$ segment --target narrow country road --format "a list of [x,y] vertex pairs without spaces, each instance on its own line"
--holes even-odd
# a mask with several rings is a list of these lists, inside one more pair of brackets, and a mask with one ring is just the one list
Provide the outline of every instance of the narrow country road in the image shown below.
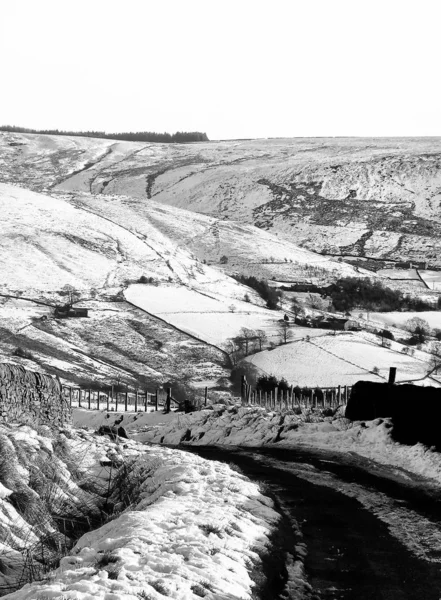
[[[383,466],[355,455],[301,449],[193,447],[185,446],[185,450],[197,453],[204,458],[223,461],[236,465],[251,479],[262,482],[265,494],[272,496],[283,516],[273,540],[273,552],[264,566],[268,581],[259,591],[259,600],[295,599],[374,600],[441,600],[441,495],[438,488],[402,470]],[[304,562],[307,581],[311,587],[297,585],[298,573],[292,566],[300,557]],[[306,557],[299,554],[306,545]]]

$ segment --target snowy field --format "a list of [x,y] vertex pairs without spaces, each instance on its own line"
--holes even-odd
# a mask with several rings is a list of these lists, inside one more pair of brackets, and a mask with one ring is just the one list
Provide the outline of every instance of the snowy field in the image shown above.
[[421,277],[423,279],[430,289],[441,290],[441,271],[426,270],[422,270],[419,272]]
[[283,312],[269,310],[246,302],[221,295],[217,295],[213,292],[208,296],[198,291],[179,286],[164,286],[160,287],[137,285],[132,285],[125,292],[126,299],[140,308],[165,320],[169,323],[190,334],[209,343],[220,346],[227,347],[229,338],[239,335],[240,329],[244,327],[254,330],[263,330],[269,338],[278,336],[277,328],[279,320],[283,318]]
[[[422,352],[415,351],[414,357],[402,353],[400,344],[392,343],[390,349],[381,346],[379,337],[370,334],[349,332],[335,335],[330,334],[312,338],[309,342],[304,340],[287,343],[272,350],[266,350],[248,357],[244,361],[254,366],[260,372],[280,378],[284,377],[290,384],[311,387],[319,386],[328,387],[342,385],[352,385],[359,380],[374,381],[383,381],[388,378],[389,368],[394,365],[397,369],[397,381],[412,380],[421,385],[439,385],[437,379],[424,377],[429,369],[428,362],[429,356]],[[375,366],[380,370],[378,374],[373,373]]]
[[411,280],[420,281],[417,273],[415,269],[381,269],[376,272],[377,275],[386,277],[391,279],[406,280]]

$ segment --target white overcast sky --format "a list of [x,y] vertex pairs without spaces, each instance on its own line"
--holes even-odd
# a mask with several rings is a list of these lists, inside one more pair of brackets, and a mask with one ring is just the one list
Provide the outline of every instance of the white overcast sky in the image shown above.
[[441,0],[159,0],[0,0],[0,123],[39,128],[118,131],[205,131],[211,139],[254,137],[441,135]]

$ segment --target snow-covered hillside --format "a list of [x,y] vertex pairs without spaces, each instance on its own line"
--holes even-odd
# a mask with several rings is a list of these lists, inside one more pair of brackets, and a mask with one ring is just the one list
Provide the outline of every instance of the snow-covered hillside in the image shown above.
[[441,224],[438,207],[441,196],[440,143],[438,138],[331,138],[227,141],[183,145],[118,142],[85,138],[8,133],[2,132],[0,136],[0,163],[3,181],[17,182],[39,191],[46,189],[125,195],[142,200],[154,199],[159,202],[222,218],[252,224],[278,233],[286,239],[311,249],[336,254],[363,254],[391,259],[426,259],[439,266],[439,236]]
[[[266,309],[260,296],[227,275],[229,270],[247,271],[250,264],[260,276],[270,276],[273,265],[267,264],[267,255],[276,257],[275,272],[289,279],[302,278],[308,272],[321,279],[329,280],[340,275],[357,273],[352,267],[313,254],[265,233],[262,241],[260,231],[253,227],[226,223],[186,211],[152,202],[146,204],[126,197],[83,194],[37,193],[21,187],[0,183],[0,205],[3,216],[0,226],[0,245],[2,261],[2,277],[0,288],[0,326],[3,333],[0,348],[3,360],[18,362],[31,369],[57,373],[63,380],[86,384],[95,379],[107,384],[120,380],[131,385],[155,387],[167,381],[188,380],[215,385],[228,375],[228,357],[208,344],[220,345],[224,349],[228,338],[239,334],[241,327],[272,329],[283,314]],[[89,309],[88,319],[54,320],[54,306],[65,303],[70,292],[74,294],[77,305]],[[163,315],[170,290],[177,290],[171,294],[173,316]],[[224,231],[225,243],[215,249],[217,226]],[[12,355],[20,346],[32,354],[27,360]],[[225,264],[220,260],[225,252],[231,259]],[[251,302],[244,303],[246,293]]]
[[273,375],[279,378],[285,378],[290,384],[311,387],[319,386],[328,387],[342,385],[351,385],[360,380],[381,382],[387,381],[390,367],[397,367],[397,382],[411,380],[420,385],[441,386],[441,382],[437,376],[426,377],[430,367],[430,354],[414,349],[412,356],[402,352],[407,347],[392,341],[390,348],[382,346],[381,338],[369,333],[346,332],[335,335],[323,331],[323,334],[310,337],[306,335],[301,339],[283,345],[271,350],[266,350],[245,358],[245,362],[253,366],[258,374]]
[[[292,242],[298,240],[306,247],[328,249],[330,237],[347,252],[397,256],[407,246],[404,234],[390,234],[387,213],[393,206],[395,223],[407,221],[400,212],[412,191],[419,222],[434,215],[418,201],[424,180],[427,195],[438,180],[433,166],[437,159],[437,140],[356,140],[263,140],[175,145],[132,143],[74,137],[34,135],[0,132],[0,205],[3,217],[0,226],[2,268],[0,317],[2,358],[39,370],[55,372],[66,381],[73,370],[76,384],[97,379],[107,383],[118,380],[133,385],[160,385],[172,379],[217,384],[228,376],[229,360],[225,353],[231,339],[244,327],[263,330],[271,340],[280,337],[278,323],[283,313],[266,309],[264,299],[229,276],[239,273],[284,282],[301,281],[326,283],[342,276],[367,276],[370,272],[304,249]],[[54,320],[53,307],[66,301],[72,292],[78,305],[89,309],[89,319]],[[366,235],[373,214],[383,232]],[[393,286],[424,285],[416,276],[411,282],[394,281]],[[22,346],[33,355],[23,359],[12,354]],[[422,238],[415,236],[409,256],[415,256]],[[358,373],[343,373],[351,379]]]

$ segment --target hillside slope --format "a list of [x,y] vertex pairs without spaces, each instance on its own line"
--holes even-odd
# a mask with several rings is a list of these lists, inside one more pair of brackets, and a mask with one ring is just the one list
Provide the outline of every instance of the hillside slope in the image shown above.
[[146,144],[79,138],[0,133],[0,148],[2,180],[18,182],[35,190],[52,189],[123,195],[142,200],[154,199],[159,202],[230,220],[239,220],[279,234],[288,240],[312,250],[339,255],[366,255],[378,258],[424,260],[441,267],[440,251],[441,151],[439,138],[331,138],[230,141],[180,145]]
[[[126,197],[54,192],[50,195],[7,184],[0,184],[0,207],[3,217],[0,224],[0,247],[2,266],[0,289],[0,354],[3,360],[18,362],[32,369],[55,373],[64,380],[86,385],[94,379],[108,384],[115,381],[154,387],[168,381],[186,381],[215,385],[229,375],[229,359],[225,352],[225,337],[238,335],[243,325],[274,328],[283,314],[264,308],[264,301],[253,291],[228,276],[228,270],[246,271],[251,265],[255,273],[268,277],[273,273],[296,279],[312,269],[326,279],[341,274],[356,274],[352,267],[320,257],[250,226],[241,226],[153,202],[144,203]],[[88,319],[56,319],[53,308],[66,302],[69,292],[74,294],[77,305],[90,309]],[[174,287],[174,312],[182,316],[163,314],[161,303],[152,309],[143,299],[160,298]],[[227,336],[206,335],[205,330],[219,330],[219,314],[211,309],[218,305],[230,323]],[[141,279],[151,283],[135,286],[140,289],[139,299],[123,294]],[[19,347],[30,353],[29,359],[13,355]],[[191,299],[190,306],[182,306],[180,289]],[[219,262],[225,252],[232,259],[224,266]],[[269,252],[276,263],[268,264],[265,256]],[[243,302],[247,293],[250,303]],[[191,325],[196,317],[198,327]],[[203,263],[211,261],[215,268]],[[198,328],[203,321],[206,329]]]

